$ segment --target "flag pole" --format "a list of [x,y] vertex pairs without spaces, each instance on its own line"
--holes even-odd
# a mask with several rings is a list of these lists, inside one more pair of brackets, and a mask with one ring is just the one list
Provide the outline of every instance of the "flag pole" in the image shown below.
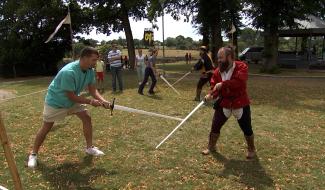
[[232,46],[234,46],[234,42],[233,35],[235,33],[232,33]]
[[70,33],[71,43],[72,55],[72,59],[76,58],[75,57],[74,52],[75,54],[74,50],[73,41],[73,37],[72,22],[71,21],[70,8],[68,3],[68,14],[70,18],[70,24],[69,22],[70,29]]

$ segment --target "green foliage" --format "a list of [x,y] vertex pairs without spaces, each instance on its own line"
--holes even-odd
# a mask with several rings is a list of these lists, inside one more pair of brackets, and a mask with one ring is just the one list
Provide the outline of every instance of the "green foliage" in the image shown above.
[[298,26],[294,21],[294,19],[305,19],[310,14],[315,14],[321,15],[324,11],[324,0],[317,0],[313,1],[307,0],[293,0],[289,1],[277,0],[273,1],[263,0],[248,0],[245,1],[247,9],[245,12],[252,20],[252,24],[255,28],[264,29],[264,55],[266,59],[265,63],[266,68],[270,68],[269,63],[272,66],[276,65],[278,44],[278,38],[277,34],[279,29],[282,27],[286,27],[293,28]]
[[[44,43],[48,37],[59,23],[67,14],[67,6],[60,0],[41,1],[35,0],[2,0],[0,8],[0,62],[3,66],[3,75],[9,77],[15,76],[38,75],[45,75],[57,73],[56,63],[63,58],[67,51],[71,50],[71,43],[70,30],[68,25],[63,25],[52,41],[46,44]],[[82,13],[78,4],[73,0],[70,5],[70,6],[74,32],[77,33],[82,30],[81,23],[86,24],[88,19],[80,16]]]
[[245,48],[255,46],[263,46],[263,39],[259,31],[257,31],[251,28],[245,28],[241,30],[241,32],[238,37],[238,47],[239,51],[243,51]]
[[85,47],[87,46],[83,43],[81,42],[77,42],[79,43],[75,43],[73,44],[74,54],[76,57],[79,57],[81,50]]

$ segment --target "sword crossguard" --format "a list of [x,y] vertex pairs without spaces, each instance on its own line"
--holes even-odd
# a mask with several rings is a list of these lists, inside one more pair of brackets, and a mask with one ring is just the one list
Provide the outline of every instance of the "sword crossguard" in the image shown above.
[[111,116],[113,115],[113,112],[115,104],[115,99],[114,97],[110,106]]

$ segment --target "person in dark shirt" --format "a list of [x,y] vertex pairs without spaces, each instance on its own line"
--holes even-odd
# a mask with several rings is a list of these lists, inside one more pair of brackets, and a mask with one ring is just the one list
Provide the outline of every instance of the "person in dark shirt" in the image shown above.
[[214,68],[212,64],[212,61],[208,54],[208,51],[206,46],[201,46],[200,49],[200,60],[192,67],[192,71],[196,70],[201,72],[201,75],[199,80],[197,84],[196,94],[195,101],[200,101],[201,92],[203,87],[206,83],[210,81],[212,75],[214,70]]

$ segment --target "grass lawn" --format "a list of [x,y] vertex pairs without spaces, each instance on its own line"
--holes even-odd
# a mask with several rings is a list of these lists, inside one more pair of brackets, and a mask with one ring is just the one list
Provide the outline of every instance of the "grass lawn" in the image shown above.
[[[24,188],[27,189],[169,189],[325,189],[325,179],[325,79],[270,78],[251,76],[248,82],[248,89],[251,100],[252,120],[255,135],[258,158],[253,161],[245,161],[246,148],[242,132],[233,117],[223,127],[218,145],[219,153],[203,157],[199,152],[206,147],[213,112],[212,105],[207,105],[198,110],[160,149],[155,150],[155,146],[179,123],[176,121],[123,112],[116,110],[113,116],[102,108],[88,107],[92,116],[94,134],[94,144],[107,154],[99,158],[86,156],[83,150],[85,144],[82,132],[81,122],[74,116],[68,117],[63,121],[55,125],[40,151],[38,169],[32,170],[25,167],[26,159],[35,135],[41,125],[44,93],[0,103],[0,107]],[[175,86],[182,95],[178,96],[159,79],[156,96],[137,95],[137,80],[135,71],[124,71],[124,79],[126,88],[123,94],[112,94],[109,89],[103,94],[109,100],[116,96],[116,104],[184,118],[198,103],[193,101],[198,74],[191,74]],[[0,83],[0,89],[15,91],[20,95],[45,89],[52,78],[41,78],[15,83]],[[3,152],[0,147],[0,184],[13,190],[13,185]],[[171,64],[164,67],[168,74],[167,79],[172,83],[188,71],[189,66],[182,64]],[[110,75],[106,75],[106,87],[110,89]]]

